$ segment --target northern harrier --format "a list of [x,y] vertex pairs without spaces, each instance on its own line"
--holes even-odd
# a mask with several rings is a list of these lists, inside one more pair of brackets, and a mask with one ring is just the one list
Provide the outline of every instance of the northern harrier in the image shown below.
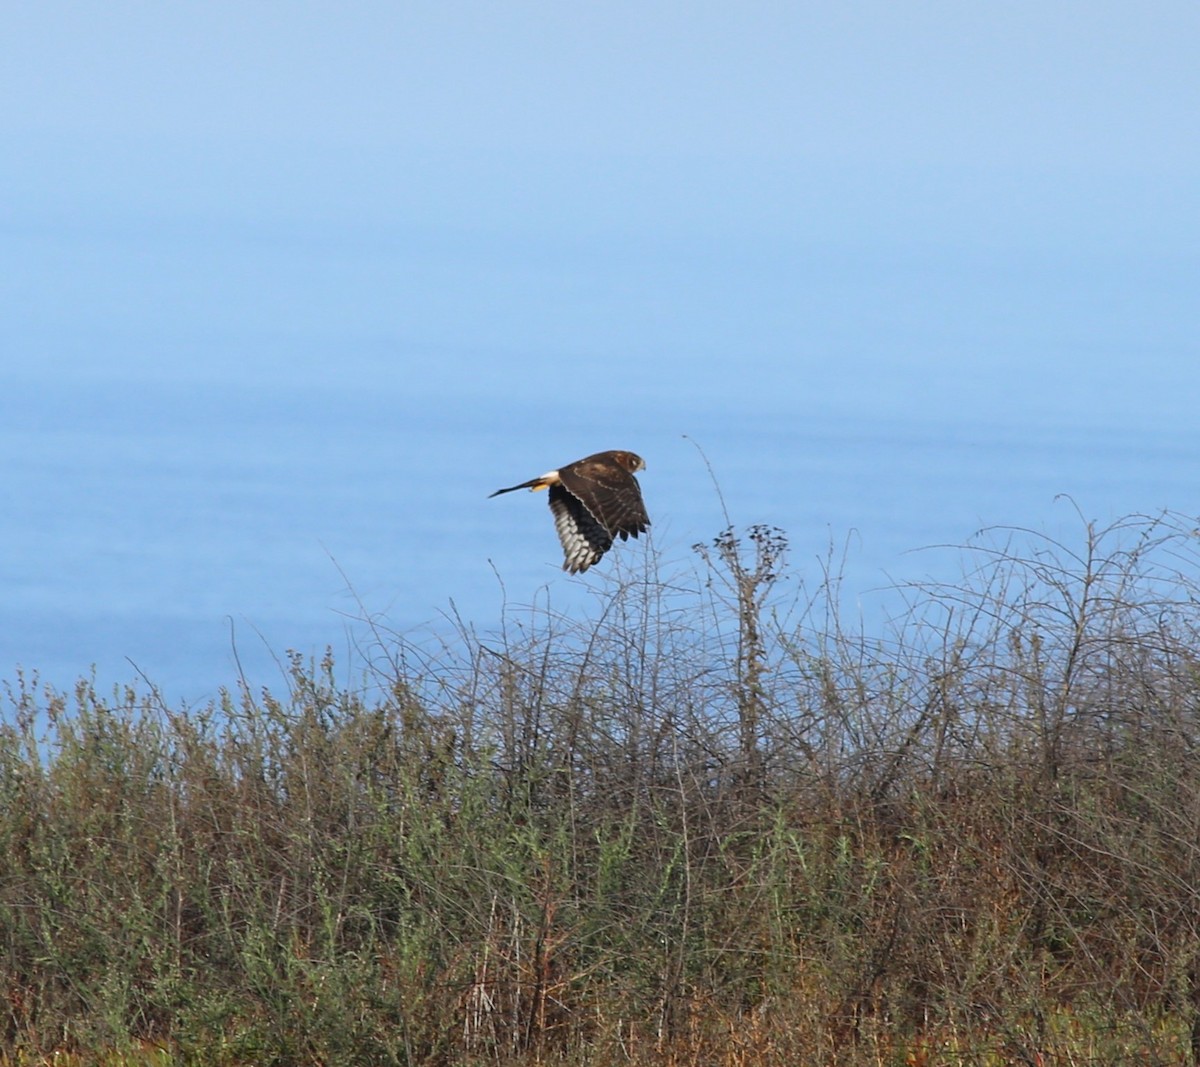
[[532,490],[549,489],[549,503],[564,552],[563,569],[573,573],[585,571],[599,560],[619,536],[623,540],[647,531],[650,523],[634,472],[646,469],[642,458],[630,451],[614,450],[597,453],[523,483],[495,491],[494,496],[524,488]]

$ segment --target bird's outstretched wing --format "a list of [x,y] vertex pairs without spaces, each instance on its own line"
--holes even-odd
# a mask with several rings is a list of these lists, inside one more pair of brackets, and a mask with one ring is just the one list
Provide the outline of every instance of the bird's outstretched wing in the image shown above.
[[549,489],[549,502],[564,555],[563,569],[573,573],[585,571],[608,552],[617,536],[623,540],[647,531],[650,522],[634,472],[645,469],[645,462],[633,452],[615,450],[594,454],[524,483],[496,491],[493,496],[520,488]]

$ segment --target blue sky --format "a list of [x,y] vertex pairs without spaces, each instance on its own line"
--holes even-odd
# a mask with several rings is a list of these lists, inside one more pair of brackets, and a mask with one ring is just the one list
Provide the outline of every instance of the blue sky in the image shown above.
[[796,165],[981,166],[1019,169],[1151,173],[1194,167],[1195,147],[1188,143],[1199,14],[1192,4],[1057,3],[773,4],[234,4],[218,2],[187,7],[148,3],[12,5],[6,12],[4,81],[9,129],[30,133],[227,146],[258,144],[326,148],[566,156]]
[[962,539],[987,522],[1039,523],[1064,491],[1097,517],[1194,504],[1200,273],[1200,7],[1192,3],[612,4],[45,4],[9,5],[0,42],[0,437],[13,458],[0,489],[31,504],[0,526],[0,574],[10,593],[0,624],[0,664],[105,660],[141,646],[162,599],[199,648],[227,616],[262,624],[278,648],[294,622],[316,643],[339,578],[326,553],[399,617],[428,619],[452,599],[487,624],[498,570],[516,599],[559,577],[544,505],[485,494],[602,446],[644,453],[658,544],[683,551],[722,523],[693,440],[713,459],[736,522],[772,521],[790,530],[803,560],[854,528],[873,564],[891,567],[900,548]]
[[[98,240],[174,237],[195,261],[195,277],[180,270],[174,287],[137,309],[141,323],[185,313],[204,321],[346,331],[362,320],[361,278],[316,294],[307,278],[205,279],[206,255],[223,236],[299,241],[301,254],[323,242],[396,238],[429,250],[421,281],[490,246],[501,257],[518,243],[531,271],[562,276],[560,263],[630,271],[631,300],[619,310],[663,353],[681,339],[728,349],[763,323],[771,347],[781,330],[808,328],[803,302],[817,302],[810,275],[857,274],[856,315],[889,297],[870,288],[906,274],[921,300],[986,327],[971,308],[940,300],[937,287],[974,268],[997,288],[1036,268],[1063,272],[1068,298],[1112,312],[1116,295],[1152,330],[1168,330],[1182,309],[1171,281],[1192,273],[1200,147],[1195,118],[1200,12],[1191,4],[889,4],[785,5],[313,4],[49,4],[13,7],[0,46],[4,141],[17,148],[1,166],[10,228],[62,225]],[[702,307],[720,290],[734,294],[728,322],[661,321],[644,298],[656,284],[690,286]],[[594,336],[597,353],[626,343],[605,326],[606,308],[562,323],[527,301],[548,338]],[[63,296],[110,325],[126,291],[104,291],[86,264]],[[528,329],[516,301],[470,305],[455,339],[478,340],[480,317],[499,316],[499,333]],[[46,294],[10,281],[10,309],[33,316]],[[1109,294],[1087,271],[1117,263],[1124,294]],[[1149,358],[1142,369],[1166,393],[1172,374]],[[411,329],[441,343],[449,338],[445,319]],[[980,361],[1003,376],[1013,353]],[[709,288],[694,284],[696,262],[708,266]],[[962,361],[929,351],[951,373]]]

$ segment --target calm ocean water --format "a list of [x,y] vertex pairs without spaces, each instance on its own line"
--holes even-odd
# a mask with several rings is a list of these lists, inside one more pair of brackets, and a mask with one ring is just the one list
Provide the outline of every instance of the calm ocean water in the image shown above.
[[550,445],[496,424],[480,401],[449,408],[405,391],[403,374],[378,387],[281,382],[237,389],[202,382],[41,380],[29,375],[7,387],[0,444],[11,459],[3,474],[4,496],[11,504],[0,534],[0,666],[10,679],[19,665],[61,688],[94,666],[103,686],[145,675],[171,703],[202,701],[236,680],[239,664],[253,685],[281,685],[279,661],[290,647],[315,656],[332,644],[351,682],[363,664],[364,614],[421,642],[446,631],[449,611],[484,630],[496,625],[503,600],[522,605],[549,596],[561,611],[587,610],[590,578],[564,577],[544,496],[485,499],[491,490],[599,447],[635,447],[649,459],[642,483],[654,520],[654,547],[675,565],[724,526],[721,505],[696,443],[711,461],[733,522],[777,524],[789,534],[793,569],[813,580],[830,545],[847,546],[845,591],[870,621],[886,608],[888,583],[921,577],[954,578],[958,564],[950,549],[910,550],[965,541],[984,524],[1028,525],[1076,543],[1082,533],[1073,508],[1055,495],[1069,492],[1087,517],[1105,522],[1129,512],[1192,508],[1200,478],[1191,426],[1121,427],[917,419],[840,411],[805,416],[641,404],[623,412],[618,433],[606,432],[604,412],[583,415],[575,438],[556,430]]

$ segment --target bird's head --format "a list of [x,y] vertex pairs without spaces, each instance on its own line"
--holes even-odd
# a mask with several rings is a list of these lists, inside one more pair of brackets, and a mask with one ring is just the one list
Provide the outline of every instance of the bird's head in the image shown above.
[[632,452],[622,450],[618,450],[614,454],[617,461],[633,474],[646,469],[645,461],[638,455]]

